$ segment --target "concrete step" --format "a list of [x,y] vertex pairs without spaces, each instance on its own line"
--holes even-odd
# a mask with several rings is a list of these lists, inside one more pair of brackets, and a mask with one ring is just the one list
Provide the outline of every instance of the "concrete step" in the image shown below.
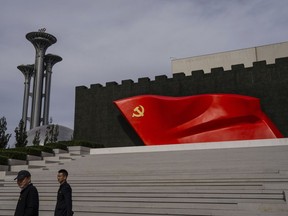
[[24,169],[28,169],[28,165],[14,165],[10,167],[10,171],[18,172],[19,171]]
[[32,165],[45,166],[45,161],[43,160],[34,160],[32,161],[28,161],[28,165]]
[[[38,189],[40,197],[40,216],[53,215],[58,187],[56,176],[59,169],[64,168],[68,170],[69,174],[68,180],[72,187],[73,193],[73,208],[76,215],[90,216],[101,215],[108,216],[141,215],[146,216],[183,215],[247,216],[245,215],[288,216],[286,197],[283,192],[288,190],[288,174],[287,170],[288,160],[288,146],[247,147],[243,148],[192,150],[179,150],[155,152],[125,152],[120,148],[121,153],[108,153],[82,156],[76,155],[76,159],[71,152],[57,154],[55,158],[47,157],[45,164],[45,169],[30,169],[33,183]],[[0,215],[13,215],[18,196],[20,191],[14,180],[16,173],[11,172],[0,185]]]

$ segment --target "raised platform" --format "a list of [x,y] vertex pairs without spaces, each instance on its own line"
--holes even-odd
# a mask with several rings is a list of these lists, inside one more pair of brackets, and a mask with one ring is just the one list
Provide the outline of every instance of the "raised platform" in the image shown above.
[[244,148],[259,147],[278,146],[288,146],[288,138],[280,138],[278,139],[269,139],[249,140],[218,142],[193,143],[182,144],[178,144],[172,145],[174,144],[164,145],[146,146],[124,147],[96,149],[91,149],[89,154],[107,154],[128,153],[153,152],[172,151],[176,151],[199,150],[219,149]]

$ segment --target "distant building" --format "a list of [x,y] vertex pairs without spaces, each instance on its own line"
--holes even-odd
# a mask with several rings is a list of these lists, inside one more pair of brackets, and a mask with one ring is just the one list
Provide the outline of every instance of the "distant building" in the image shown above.
[[173,74],[183,72],[187,75],[191,75],[191,71],[202,70],[206,73],[210,73],[211,68],[223,67],[224,71],[231,70],[231,65],[244,64],[245,67],[252,67],[254,61],[256,62],[265,60],[267,64],[274,64],[276,58],[288,57],[288,42],[279,43],[261,46],[230,51],[218,53],[199,56],[183,58],[175,59],[171,61]]

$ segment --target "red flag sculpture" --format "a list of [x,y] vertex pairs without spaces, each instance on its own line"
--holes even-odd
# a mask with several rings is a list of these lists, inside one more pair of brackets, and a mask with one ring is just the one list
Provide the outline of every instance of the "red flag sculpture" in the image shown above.
[[137,96],[114,101],[115,104],[146,145],[174,144],[185,143],[220,141],[245,140],[255,139],[278,138],[284,137],[270,120],[261,110],[259,99],[246,96],[231,94],[205,94],[203,95],[181,97],[173,97],[150,95]]

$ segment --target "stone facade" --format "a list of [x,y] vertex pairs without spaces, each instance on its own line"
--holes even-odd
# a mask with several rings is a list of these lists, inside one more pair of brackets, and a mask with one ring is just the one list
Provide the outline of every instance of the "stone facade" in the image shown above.
[[76,87],[75,109],[74,130],[74,139],[91,141],[103,144],[107,147],[113,147],[143,145],[143,143],[133,129],[123,117],[113,103],[114,100],[138,95],[151,94],[169,96],[183,96],[214,93],[228,93],[245,95],[255,97],[260,99],[262,109],[275,124],[285,137],[288,137],[288,57],[276,59],[274,64],[268,64],[264,61],[254,62],[252,67],[245,68],[243,64],[236,65],[232,65],[231,70],[224,71],[224,68],[215,68],[211,69],[211,73],[205,73],[201,70],[197,71],[192,71],[191,75],[187,76],[183,73],[173,74],[173,78],[169,78],[165,75],[161,76],[156,76],[154,81],[147,78],[139,78],[137,83],[130,80],[123,80],[121,84],[114,82],[108,82],[105,87],[100,84],[93,84],[88,88],[84,86],[80,86]]

